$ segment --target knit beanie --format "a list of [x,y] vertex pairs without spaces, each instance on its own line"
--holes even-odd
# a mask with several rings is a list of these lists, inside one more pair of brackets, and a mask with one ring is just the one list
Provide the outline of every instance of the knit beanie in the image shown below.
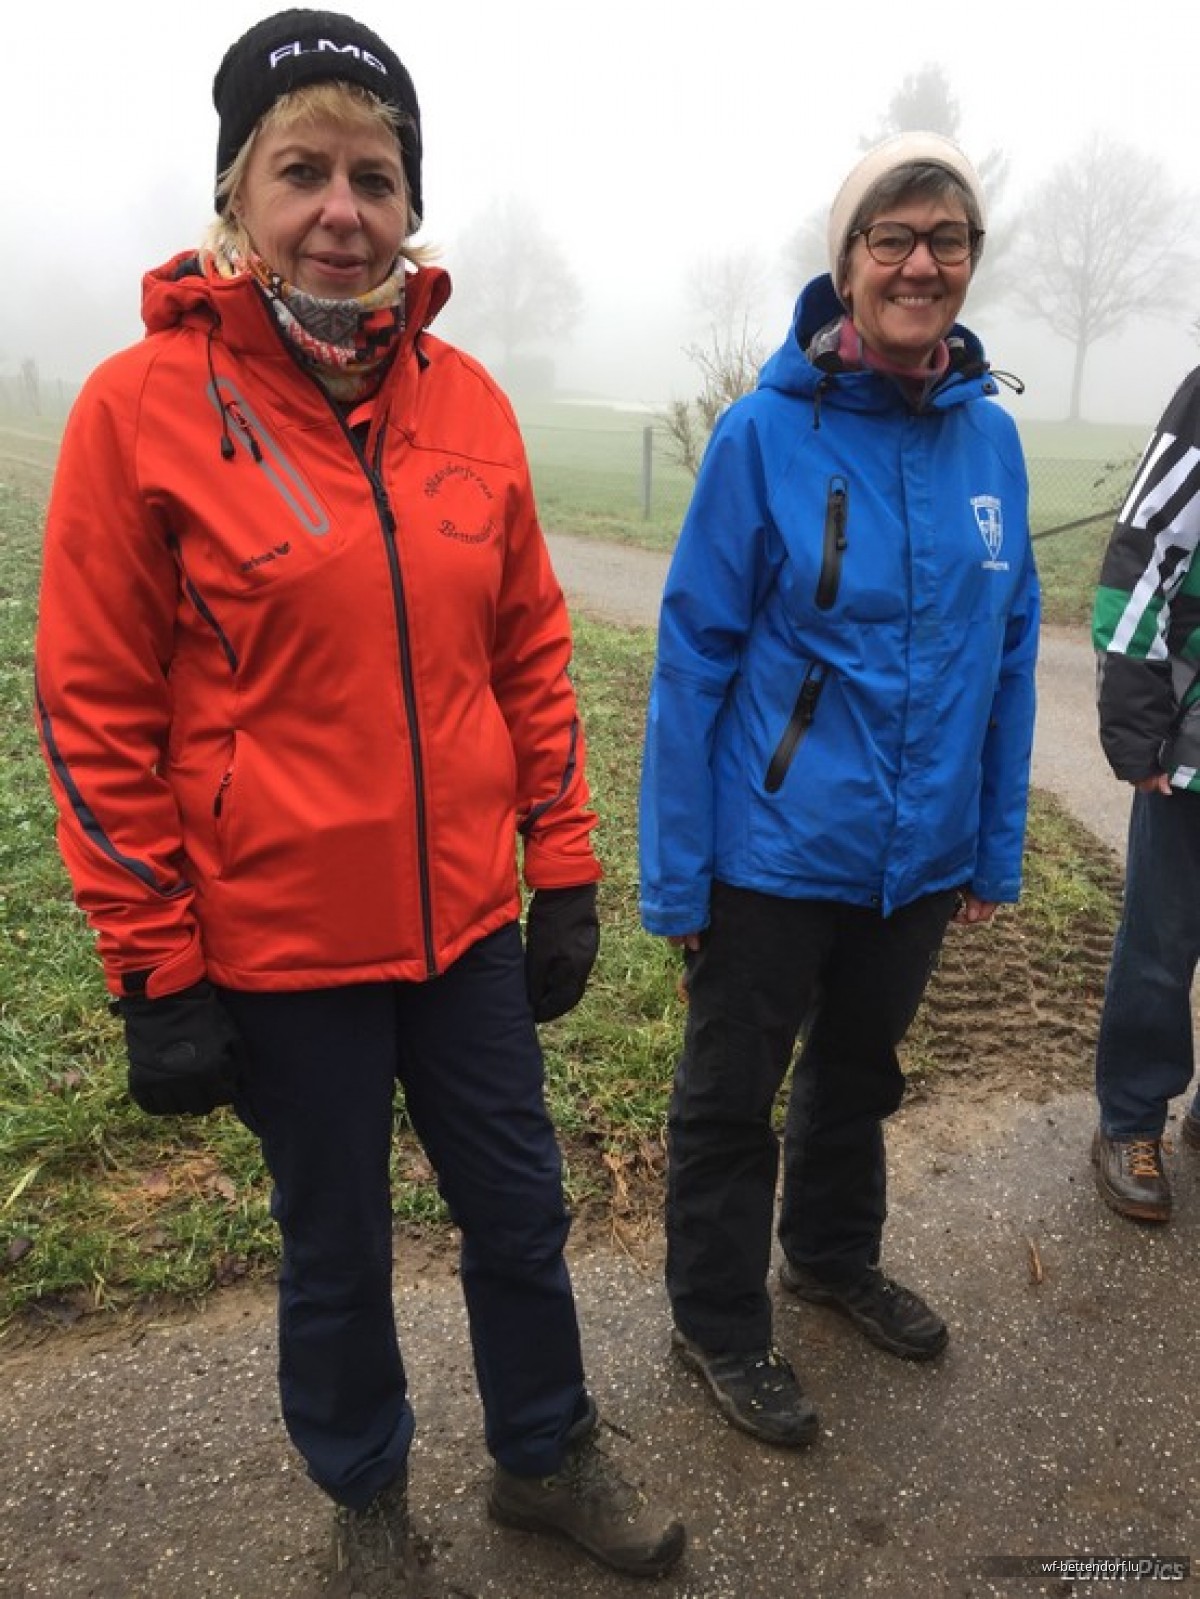
[[942,166],[957,177],[974,199],[981,228],[986,225],[986,208],[979,177],[965,155],[954,142],[940,134],[926,131],[898,133],[868,151],[846,177],[831,206],[828,224],[828,257],[835,288],[840,292],[840,277],[849,232],[861,202],[877,182],[898,167],[915,162]]
[[412,80],[398,57],[376,33],[347,15],[327,11],[292,9],[274,14],[256,24],[228,49],[213,82],[213,99],[220,121],[217,154],[218,182],[264,114],[281,96],[311,83],[330,80],[360,85],[402,116],[398,134],[411,206],[418,223],[422,213],[420,112]]

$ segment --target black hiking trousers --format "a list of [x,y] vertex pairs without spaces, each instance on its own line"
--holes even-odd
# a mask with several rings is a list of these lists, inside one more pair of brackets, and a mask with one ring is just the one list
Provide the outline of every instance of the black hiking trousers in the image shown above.
[[780,1142],[773,1125],[773,1110],[800,1035],[786,1111],[779,1239],[787,1259],[829,1281],[851,1281],[879,1261],[886,1206],[886,1167],[882,1123],[901,1103],[905,1082],[896,1054],[933,972],[957,896],[953,890],[927,896],[885,917],[872,909],[835,902],[789,900],[717,883],[700,949],[687,955],[688,1018],[669,1113],[666,1283],[677,1327],[708,1353],[763,1350],[772,1343],[772,1316],[767,1288]]

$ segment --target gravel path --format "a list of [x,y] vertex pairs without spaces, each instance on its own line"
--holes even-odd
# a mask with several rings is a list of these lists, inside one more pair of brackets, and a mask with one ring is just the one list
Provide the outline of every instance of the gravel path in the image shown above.
[[[835,1316],[777,1297],[777,1341],[798,1366],[823,1419],[820,1442],[799,1454],[765,1448],[729,1428],[668,1351],[669,1320],[661,1284],[661,1245],[637,1257],[617,1249],[571,1251],[591,1380],[607,1423],[606,1446],[685,1516],[692,1540],[683,1566],[652,1588],[663,1599],[1012,1599],[1125,1592],[1119,1581],[1072,1582],[1042,1566],[1047,1557],[1161,1558],[1200,1553],[1200,1471],[1193,1306],[1200,1291],[1200,1160],[1182,1148],[1171,1152],[1178,1213],[1170,1229],[1141,1229],[1111,1214],[1093,1194],[1086,1150],[1095,1110],[1089,1093],[1069,1093],[1035,1106],[1013,1095],[993,1095],[966,1115],[959,1099],[913,1104],[892,1124],[888,1264],[899,1277],[929,1291],[954,1328],[948,1355],[928,1368],[904,1364],[874,1350]],[[272,1296],[250,1289],[214,1295],[201,1313],[110,1326],[0,1353],[0,1599],[332,1599],[321,1578],[329,1511],[290,1453],[276,1414]],[[415,1516],[456,1599],[629,1599],[651,1588],[604,1572],[551,1543],[494,1528],[482,1508],[488,1472],[455,1263],[446,1252],[399,1240],[397,1299],[420,1423],[411,1480]],[[1049,630],[1043,640],[1035,775],[1119,853],[1128,801],[1096,749],[1087,640]],[[626,624],[654,625],[665,559],[557,536],[550,541],[558,572],[574,607]],[[980,1027],[1003,995],[980,995]]]

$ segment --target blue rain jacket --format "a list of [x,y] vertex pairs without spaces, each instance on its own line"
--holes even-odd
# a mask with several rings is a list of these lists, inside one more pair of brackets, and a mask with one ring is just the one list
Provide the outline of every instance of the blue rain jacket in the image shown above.
[[976,337],[957,325],[950,336],[952,368],[916,410],[893,380],[874,371],[821,370],[804,354],[811,338],[842,310],[825,276],[802,292],[788,339],[764,367],[756,390],[727,410],[710,439],[665,585],[649,706],[640,811],[643,922],[651,933],[681,935],[707,926],[712,880],[780,896],[876,907],[885,915],[925,894],[960,886],[989,901],[1014,901],[1019,893],[1034,715],[1039,597],[1029,537],[1027,476],[1015,424],[994,399],[996,387]]

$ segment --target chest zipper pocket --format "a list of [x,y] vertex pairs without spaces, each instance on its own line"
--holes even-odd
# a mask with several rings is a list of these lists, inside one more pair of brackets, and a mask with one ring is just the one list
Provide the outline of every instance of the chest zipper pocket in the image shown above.
[[825,513],[821,569],[815,595],[815,603],[819,609],[828,610],[833,606],[839,589],[844,553],[847,547],[848,485],[844,477],[837,475],[829,480]]
[[765,788],[768,793],[776,793],[781,786],[797,750],[807,733],[814,719],[818,702],[826,679],[827,669],[811,661],[807,668],[787,725],[770,761],[765,778]]

